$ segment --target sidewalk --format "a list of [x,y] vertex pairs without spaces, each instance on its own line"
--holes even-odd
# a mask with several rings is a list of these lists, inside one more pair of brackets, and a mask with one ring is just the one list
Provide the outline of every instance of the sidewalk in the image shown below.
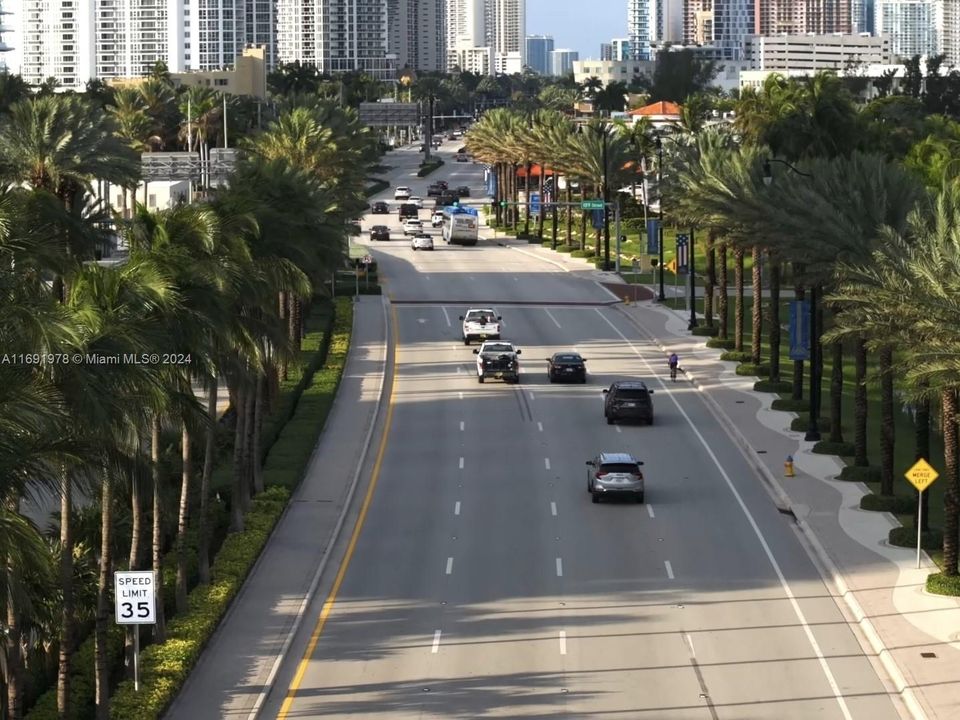
[[[680,355],[685,376],[700,392],[720,423],[727,427],[771,491],[779,507],[793,512],[804,538],[827,575],[831,576],[838,601],[867,640],[867,652],[880,662],[915,719],[954,720],[960,717],[960,599],[931,595],[924,591],[926,575],[938,569],[924,552],[920,569],[916,569],[916,551],[887,545],[888,530],[897,523],[890,514],[859,510],[859,498],[868,491],[864,484],[836,481],[843,464],[835,457],[811,453],[813,444],[788,428],[796,414],[770,410],[774,394],[753,392],[754,378],[735,375],[736,363],[720,361],[721,350],[706,348],[703,337],[692,336],[687,330],[688,315],[653,301],[653,288],[647,288],[647,300],[618,306],[651,341]],[[498,238],[496,242],[550,262],[569,272],[601,284],[617,284],[619,279],[612,273],[596,271],[588,262],[510,239]],[[796,478],[783,478],[783,462],[788,454],[795,458]]]

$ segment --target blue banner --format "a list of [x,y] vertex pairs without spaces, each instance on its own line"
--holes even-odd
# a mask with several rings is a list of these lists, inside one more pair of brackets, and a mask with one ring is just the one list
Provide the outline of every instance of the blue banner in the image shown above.
[[789,357],[793,360],[810,360],[810,344],[809,305],[808,301],[794,300],[789,303]]
[[603,229],[604,225],[603,218],[604,220],[604,212],[602,208],[598,210],[592,210],[592,227],[597,230]]
[[655,219],[648,219],[646,223],[647,239],[647,254],[655,255],[659,253],[659,229],[660,223],[659,219],[653,218]]
[[676,234],[676,251],[677,273],[682,274],[687,273],[689,265],[688,248],[688,243],[689,237],[685,234]]
[[540,208],[540,197],[539,193],[530,192],[530,214],[535,215],[539,214]]

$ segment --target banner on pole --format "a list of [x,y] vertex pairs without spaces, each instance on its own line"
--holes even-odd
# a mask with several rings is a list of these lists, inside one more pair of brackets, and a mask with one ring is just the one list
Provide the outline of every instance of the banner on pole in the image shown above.
[[654,255],[659,254],[659,219],[652,218],[647,220],[646,224],[647,240],[647,254]]
[[789,357],[793,360],[810,360],[809,303],[805,300],[794,300],[789,303]]
[[689,240],[688,236],[684,234],[677,234],[676,239],[676,248],[677,268],[679,274],[688,273],[689,261],[688,254]]

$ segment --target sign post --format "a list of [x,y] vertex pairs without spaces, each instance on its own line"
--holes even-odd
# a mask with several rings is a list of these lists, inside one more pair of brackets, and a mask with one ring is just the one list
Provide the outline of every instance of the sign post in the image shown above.
[[919,569],[921,565],[921,556],[922,508],[922,494],[939,476],[936,470],[924,459],[920,457],[910,469],[905,472],[905,477],[918,491],[917,547],[917,568]]
[[139,692],[139,625],[144,624],[156,624],[156,585],[154,571],[115,571],[115,619],[118,624],[133,625],[134,645],[134,653],[133,658],[135,691]]
[[580,202],[581,209],[586,210],[603,210],[604,204],[603,199],[598,199],[594,200],[584,200]]
[[369,278],[370,270],[369,266],[373,263],[373,257],[368,254],[361,258],[364,266],[365,282],[365,289],[369,290]]

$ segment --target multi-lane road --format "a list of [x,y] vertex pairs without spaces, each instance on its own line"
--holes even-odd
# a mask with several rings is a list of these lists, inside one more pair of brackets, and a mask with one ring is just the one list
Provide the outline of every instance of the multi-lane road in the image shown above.
[[[393,213],[389,219],[398,239],[373,246],[389,293],[395,364],[386,409],[355,504],[361,524],[346,530],[343,547],[278,674],[279,685],[263,707],[262,717],[447,718],[650,718],[655,720],[892,719],[900,717],[881,678],[828,591],[787,516],[780,515],[748,463],[690,384],[670,383],[664,358],[600,286],[518,252],[483,240],[476,248],[449,247],[438,241],[435,252],[412,252]],[[477,383],[472,351],[462,344],[458,316],[477,302],[499,307],[507,338],[522,347],[521,384]],[[629,451],[644,461],[647,504],[589,502],[585,462],[600,451]],[[654,426],[607,426],[602,415],[602,388],[615,378],[643,378],[654,390]],[[545,357],[561,349],[577,349],[589,360],[587,385],[550,385],[545,374]],[[478,167],[450,163],[435,176],[482,190]],[[423,196],[429,181],[405,176],[397,180]],[[372,216],[362,227],[384,221]]]

